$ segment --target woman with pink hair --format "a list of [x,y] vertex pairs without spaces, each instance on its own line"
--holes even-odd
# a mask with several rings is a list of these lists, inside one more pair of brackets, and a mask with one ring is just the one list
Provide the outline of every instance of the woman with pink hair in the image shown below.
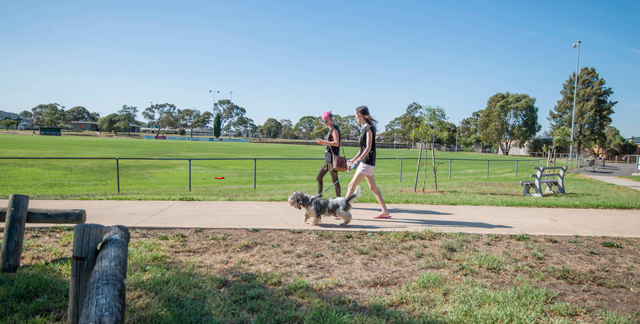
[[316,139],[317,144],[326,146],[325,151],[325,158],[321,168],[317,176],[318,186],[318,196],[322,196],[323,188],[323,179],[327,172],[331,173],[332,183],[336,183],[335,187],[337,197],[341,197],[341,188],[339,183],[337,183],[338,179],[338,172],[334,170],[333,171],[332,162],[333,155],[339,155],[340,141],[340,131],[337,125],[335,125],[332,113],[329,111],[323,114],[321,118],[324,124],[329,127],[329,131],[324,140],[322,139]]

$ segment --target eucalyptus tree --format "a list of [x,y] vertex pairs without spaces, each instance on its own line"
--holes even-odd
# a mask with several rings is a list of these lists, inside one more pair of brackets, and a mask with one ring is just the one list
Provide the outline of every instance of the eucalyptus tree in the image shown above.
[[253,120],[254,119],[249,118],[245,116],[241,116],[235,120],[234,121],[231,125],[231,128],[238,134],[242,133],[243,135],[248,134],[255,135],[257,128]]
[[19,115],[20,115],[20,117],[24,119],[24,118],[28,118],[33,117],[33,113],[27,110],[23,110]]
[[118,111],[119,119],[117,127],[121,131],[127,131],[130,137],[131,124],[133,124],[137,121],[135,120],[138,111],[137,107],[125,105],[121,107],[123,108]]
[[385,126],[385,132],[391,134],[396,134],[404,141],[408,141],[416,138],[413,134],[414,130],[422,123],[422,115],[424,107],[416,102],[411,102],[406,109],[405,113],[391,121],[390,123]]
[[[582,144],[591,143],[603,143],[606,139],[605,129],[612,121],[611,116],[614,112],[613,108],[617,103],[617,101],[612,101],[608,98],[614,93],[611,88],[605,87],[606,81],[600,77],[595,68],[583,67],[580,72],[577,78],[578,84],[577,91],[575,115],[574,141],[577,145],[576,152],[580,152]],[[573,108],[575,88],[575,71],[564,84],[561,92],[562,98],[550,112],[548,118],[554,130],[563,126],[567,127],[571,130],[573,115]]]
[[223,99],[214,104],[213,112],[220,113],[221,119],[221,129],[226,131],[230,131],[232,125],[237,119],[246,115],[246,109],[236,105],[227,99]]
[[282,126],[281,134],[282,138],[292,139],[291,138],[293,134],[293,126],[292,122],[288,119],[281,119],[279,121]]
[[532,140],[541,128],[538,122],[538,109],[535,105],[535,99],[526,94],[513,94],[507,92],[494,94],[487,102],[487,108],[483,110],[478,122],[478,127],[481,134],[481,138],[485,141],[499,145],[504,155],[508,155],[510,148],[515,145],[519,147],[523,147],[527,141]]
[[66,116],[65,111],[65,107],[60,105],[56,103],[52,103],[48,104],[41,104],[33,108],[32,109],[34,120],[34,124],[47,127],[59,127],[64,121]]
[[76,106],[66,111],[66,119],[70,121],[90,121],[91,117],[90,113],[85,107],[81,106]]
[[158,131],[157,133],[159,136],[161,128],[175,128],[178,123],[177,113],[177,109],[175,105],[167,103],[162,104],[154,104],[144,110],[142,114],[145,119],[149,121],[149,125],[154,125],[158,127]]
[[271,138],[276,138],[281,134],[282,128],[282,124],[277,120],[273,118],[270,118],[266,120],[266,121],[260,129],[261,134],[266,137]]
[[182,110],[178,110],[178,120],[180,127],[189,128],[191,132],[190,136],[193,137],[193,131],[194,127],[198,127],[202,122],[201,115],[200,111],[193,109],[184,109]]
[[312,133],[315,129],[317,123],[318,117],[312,116],[303,116],[299,120],[294,127],[295,132],[303,139],[309,139]]

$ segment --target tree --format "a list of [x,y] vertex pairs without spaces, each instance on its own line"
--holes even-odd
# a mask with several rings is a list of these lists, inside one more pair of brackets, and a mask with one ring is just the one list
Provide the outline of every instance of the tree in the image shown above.
[[276,138],[281,134],[282,128],[282,124],[277,120],[273,118],[269,118],[264,124],[261,128],[260,131],[263,136],[271,138]]
[[142,114],[144,118],[148,120],[150,125],[155,125],[159,128],[157,133],[159,136],[161,128],[176,128],[178,124],[178,119],[176,114],[177,110],[176,106],[168,103],[158,104],[152,105],[144,110]]
[[202,124],[203,120],[202,120],[200,111],[192,109],[186,109],[182,110],[178,110],[178,119],[180,127],[190,128],[191,132],[191,137],[193,137],[193,131],[194,127],[197,127]]
[[282,138],[292,139],[291,138],[291,137],[296,135],[292,132],[294,128],[292,122],[288,119],[281,119],[279,121],[282,126],[281,134]]
[[618,129],[612,126],[607,126],[605,130],[606,137],[606,141],[605,146],[608,155],[634,154],[637,149],[637,145],[625,138],[620,134]]
[[[425,139],[425,146],[427,141],[431,143],[432,153],[432,165],[434,177],[434,185],[436,191],[437,189],[437,181],[436,172],[437,168],[435,160],[435,151],[434,147],[436,139],[446,137],[448,132],[446,125],[446,115],[444,108],[427,106],[425,107],[421,107],[421,119],[422,123],[418,126],[415,133],[418,136]],[[425,169],[425,181],[426,179],[426,167]],[[423,191],[424,189],[424,180],[423,182]]]
[[3,119],[5,120],[0,121],[0,124],[5,127],[8,131],[9,128],[15,128],[15,126],[19,124],[19,122],[15,120],[7,119]]
[[85,107],[81,106],[76,106],[66,111],[66,119],[70,121],[90,121],[91,117],[90,113]]
[[242,116],[238,118],[229,126],[238,134],[243,133],[243,137],[247,132],[253,133],[251,132],[255,133],[256,127],[253,120],[244,116]]
[[100,113],[96,112],[91,112],[90,115],[90,121],[93,122],[97,122],[100,118]]
[[408,141],[412,139],[416,140],[412,134],[412,133],[422,122],[423,106],[416,102],[412,102],[414,103],[409,104],[404,114],[396,118],[389,123],[385,127],[385,132],[391,134],[397,133],[398,137],[403,141]]
[[[577,79],[578,81],[575,115],[574,142],[577,148],[576,152],[580,152],[583,144],[591,143],[603,145],[606,140],[605,128],[612,123],[611,115],[614,113],[613,106],[618,103],[608,99],[613,93],[612,89],[605,86],[606,81],[600,78],[595,68],[583,67],[580,72]],[[563,85],[563,90],[561,91],[562,99],[558,101],[556,106],[550,111],[548,119],[550,122],[553,130],[564,126],[571,130],[573,113],[574,92],[575,82],[575,71]]]
[[120,131],[128,131],[130,137],[130,132],[131,126],[129,126],[137,121],[135,120],[138,111],[137,107],[123,105],[121,110],[118,110],[119,120],[117,127]]
[[361,126],[360,128],[355,119],[355,115],[348,115],[341,118],[339,126],[340,128],[342,137],[345,138],[351,139],[359,137],[361,133]]
[[320,119],[318,117],[310,116],[302,116],[298,122],[294,127],[295,132],[297,133],[300,138],[305,139],[309,139],[312,132],[314,131],[315,127],[315,123],[317,119]]
[[214,137],[219,138],[221,134],[221,118],[220,113],[216,113],[213,124],[213,129]]
[[481,138],[486,142],[495,143],[501,148],[504,155],[508,155],[510,149],[514,144],[519,147],[523,147],[527,141],[532,140],[541,127],[538,123],[538,109],[535,105],[535,99],[526,94],[512,94],[507,92],[505,93],[498,93],[490,98],[487,103],[487,108],[483,110],[481,116],[478,121],[478,127],[481,134]]
[[55,103],[50,104],[41,104],[33,108],[32,109],[34,120],[34,124],[47,127],[59,127],[64,121],[66,115],[64,109],[65,107]]
[[99,119],[97,123],[99,127],[101,132],[104,131],[108,133],[113,131],[116,136],[119,129],[118,123],[120,122],[120,117],[117,113],[113,113]]
[[28,118],[33,117],[33,113],[28,111],[29,110],[25,110],[23,111],[19,114],[21,118]]
[[473,112],[471,117],[466,118],[462,120],[460,126],[458,129],[459,144],[467,147],[472,146],[475,144],[479,144],[482,142],[480,134],[478,127],[478,122],[482,114],[482,110]]
[[230,128],[234,121],[239,118],[245,116],[246,112],[244,108],[238,106],[232,103],[230,100],[225,99],[221,100],[214,104],[213,112],[220,113],[221,119],[221,129],[226,131],[230,131]]

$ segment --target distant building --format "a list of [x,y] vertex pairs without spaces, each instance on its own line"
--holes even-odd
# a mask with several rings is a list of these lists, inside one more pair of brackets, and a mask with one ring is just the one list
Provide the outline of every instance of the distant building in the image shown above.
[[140,125],[130,124],[129,127],[130,127],[129,132],[134,133],[140,133],[141,131],[141,127]]
[[13,113],[0,110],[0,120],[8,119],[15,120],[19,120],[21,119],[20,115]]
[[73,126],[73,130],[76,131],[99,131],[98,127],[96,122],[82,121],[72,121]]

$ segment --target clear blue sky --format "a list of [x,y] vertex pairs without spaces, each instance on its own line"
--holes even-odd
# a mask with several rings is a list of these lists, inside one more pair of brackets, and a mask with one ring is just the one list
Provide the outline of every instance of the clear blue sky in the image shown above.
[[1,1],[0,9],[0,109],[18,113],[44,103],[58,103],[68,108],[81,105],[104,116],[117,111],[125,104],[144,110],[151,103],[174,103],[179,109],[211,110],[214,99],[208,90],[220,90],[215,99],[228,99],[233,90],[233,102],[247,109],[247,116],[260,125],[268,118],[289,119],[295,124],[304,115],[320,116],[327,109],[341,115],[352,114],[358,105],[367,105],[382,127],[404,112],[410,102],[443,107],[455,124],[486,106],[487,99],[498,92],[526,93],[535,98],[543,130],[549,129],[548,114],[560,98],[561,86],[575,70],[577,51],[571,43],[581,40],[580,66],[594,67],[614,93],[611,99],[619,103],[614,107],[613,124],[624,135],[640,136],[640,2],[636,1],[286,1],[113,1]]

